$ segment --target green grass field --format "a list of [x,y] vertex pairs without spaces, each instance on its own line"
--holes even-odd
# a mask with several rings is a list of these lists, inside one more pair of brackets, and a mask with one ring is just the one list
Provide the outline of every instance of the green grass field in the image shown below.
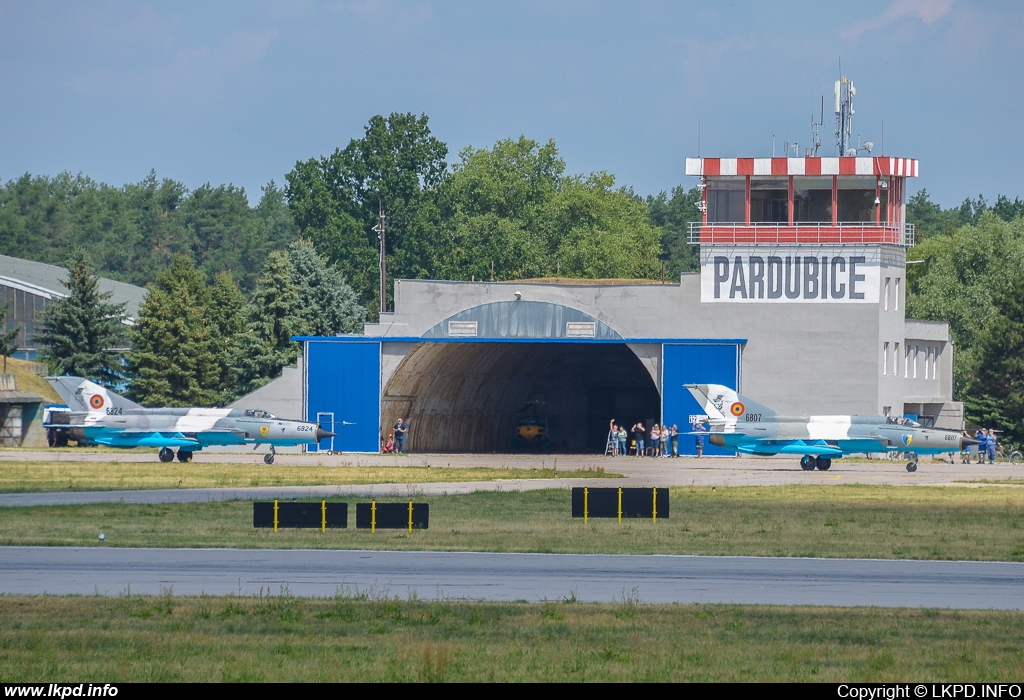
[[[252,527],[252,504],[247,501],[149,505],[110,504],[2,509],[0,545],[98,545],[98,532],[106,533],[106,546],[179,547],[308,548],[733,555],[1024,561],[1024,489],[995,486],[972,487],[806,486],[671,489],[671,516],[658,522],[571,519],[569,491],[558,489],[528,492],[481,492],[465,495],[413,497],[430,504],[430,529],[420,532],[355,530],[353,504],[366,498],[330,499],[350,502],[348,530],[257,530]],[[380,500],[406,501],[406,495]]]
[[382,467],[345,465],[337,466],[302,466],[276,465],[271,468],[261,463],[161,463],[155,460],[151,462],[0,461],[0,493],[138,489],[337,485],[388,483],[425,483],[548,478],[621,478],[619,474],[607,472],[601,467],[581,471],[559,472],[550,467],[541,469],[506,468],[453,468],[424,466]]
[[175,597],[169,594],[155,597],[0,597],[0,680],[12,682],[364,681],[526,681],[883,682],[887,681],[1018,682],[1024,673],[1020,641],[1024,615],[1018,611],[967,611],[861,608],[792,608],[747,606],[639,605],[627,595],[617,604],[575,604],[563,601],[543,604],[400,600],[354,594],[323,600],[298,599],[285,595],[256,598]]

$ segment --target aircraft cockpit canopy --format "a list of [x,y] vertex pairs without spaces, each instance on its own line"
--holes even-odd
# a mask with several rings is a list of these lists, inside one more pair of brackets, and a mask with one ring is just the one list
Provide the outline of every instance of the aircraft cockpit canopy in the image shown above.
[[911,427],[920,427],[920,424],[913,420],[904,416],[895,417],[891,416],[887,418],[887,424]]
[[262,410],[258,409],[245,409],[245,417],[251,417],[261,419],[277,419],[277,416],[267,411]]

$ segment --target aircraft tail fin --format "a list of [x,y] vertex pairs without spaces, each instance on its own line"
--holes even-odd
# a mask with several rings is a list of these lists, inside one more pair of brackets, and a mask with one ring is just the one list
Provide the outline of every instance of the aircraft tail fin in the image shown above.
[[761,422],[777,414],[773,410],[742,395],[730,388],[723,385],[711,384],[687,384],[685,386],[708,416],[712,423],[718,423],[733,424],[747,422]]
[[137,409],[142,407],[134,402],[114,392],[84,378],[67,376],[46,378],[72,411],[82,411],[94,414],[101,414],[108,415],[112,409],[117,410]]

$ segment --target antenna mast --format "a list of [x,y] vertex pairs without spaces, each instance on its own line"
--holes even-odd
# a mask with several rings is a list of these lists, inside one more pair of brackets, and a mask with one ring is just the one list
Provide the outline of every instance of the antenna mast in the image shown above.
[[809,154],[812,157],[816,157],[819,149],[821,145],[819,133],[819,127],[823,125],[824,98],[822,94],[821,99],[821,114],[819,120],[815,121],[812,114],[811,128],[812,130],[812,147]]
[[857,94],[853,83],[844,76],[839,80],[835,82],[835,99],[834,106],[836,118],[836,138],[840,156],[855,156],[858,149],[848,146],[852,135],[852,117],[855,113],[853,106],[853,97]]
[[380,274],[380,313],[387,313],[386,284],[386,216],[383,207],[382,201],[379,200],[379,224],[371,229],[378,234],[380,245],[379,262]]

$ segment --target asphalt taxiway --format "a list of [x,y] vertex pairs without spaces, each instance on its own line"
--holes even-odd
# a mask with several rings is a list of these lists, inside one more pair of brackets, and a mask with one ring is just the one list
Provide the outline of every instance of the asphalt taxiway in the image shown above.
[[373,597],[541,602],[569,600],[584,602],[704,603],[1002,609],[1024,608],[1024,563],[638,555],[595,555],[369,551],[1,547],[0,552],[0,594],[115,595],[133,594],[288,595],[318,597],[364,594]]

